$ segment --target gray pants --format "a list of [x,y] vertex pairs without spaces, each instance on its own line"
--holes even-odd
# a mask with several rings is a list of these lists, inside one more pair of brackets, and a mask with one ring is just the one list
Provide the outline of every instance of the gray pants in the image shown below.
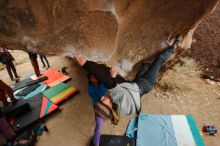
[[157,57],[149,68],[150,69],[145,68],[141,70],[140,71],[136,77],[134,81],[138,86],[140,90],[140,97],[141,97],[145,94],[149,92],[153,87],[156,81],[156,79],[159,73],[161,66],[170,56],[175,50],[175,47],[169,47]]
[[[46,68],[46,65],[47,64],[47,69],[48,68],[50,68],[49,61],[47,59],[45,55],[40,55],[40,58],[44,68],[45,66]],[[45,61],[44,63],[44,59]],[[46,62],[47,63],[46,64],[45,63]]]

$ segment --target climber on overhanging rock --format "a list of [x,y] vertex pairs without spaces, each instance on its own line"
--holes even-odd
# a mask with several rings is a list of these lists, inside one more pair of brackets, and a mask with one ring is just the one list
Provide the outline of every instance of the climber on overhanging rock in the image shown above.
[[109,73],[102,71],[101,67],[102,65],[87,60],[85,56],[81,55],[75,55],[74,60],[74,61],[82,67],[91,74],[95,76],[100,82],[102,82],[107,89],[109,93],[108,96],[111,98],[112,102],[116,104],[117,110],[120,115],[127,115],[137,113],[139,113],[141,108],[140,97],[147,93],[151,90],[154,85],[161,66],[171,55],[172,54],[176,51],[177,45],[180,41],[181,38],[179,34],[175,40],[173,44],[162,52],[159,55],[154,61],[147,71],[145,67],[142,71],[141,69],[142,75],[140,76],[136,76],[139,77],[132,82],[123,81],[125,82],[120,83],[116,80],[117,72],[114,67],[109,70]]

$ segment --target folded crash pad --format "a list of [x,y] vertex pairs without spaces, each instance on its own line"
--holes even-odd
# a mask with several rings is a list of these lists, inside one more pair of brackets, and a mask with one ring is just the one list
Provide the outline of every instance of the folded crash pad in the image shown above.
[[55,69],[49,68],[51,69],[46,70],[43,74],[45,76],[49,78],[43,82],[45,83],[45,84],[51,87],[56,85],[69,79],[70,79],[70,77],[66,75],[62,74],[64,73],[59,72]]
[[32,81],[32,79],[31,78],[27,78],[27,79],[21,81],[11,86],[13,90],[14,91],[18,90],[27,86],[28,82]]
[[17,117],[30,111],[31,109],[29,103],[24,100],[25,99],[20,99],[19,101],[15,103],[11,103],[6,106],[5,105],[3,109],[2,107],[2,112],[3,112],[7,119],[9,119],[13,117]]
[[193,118],[191,115],[165,115],[145,114],[141,113],[137,119],[135,120],[131,120],[128,128],[127,135],[127,136],[131,137],[135,135],[136,134],[132,135],[132,131],[137,132],[137,136],[132,138],[136,138],[136,145],[139,146],[204,146],[204,143],[202,138],[200,135],[199,131]]
[[31,85],[27,87],[21,91],[16,94],[16,96],[25,96],[32,92],[33,91],[41,85],[39,84],[34,84],[32,85]]
[[[38,83],[39,86],[35,89],[30,91],[30,93],[29,91],[31,88],[27,89],[28,87],[26,87],[22,89],[18,90],[14,92],[15,97],[18,98],[28,99],[38,94],[47,89],[47,85],[42,82]],[[16,95],[19,94],[17,93],[24,91],[22,90],[26,90],[26,88],[28,91],[29,93],[27,95],[23,96]]]
[[27,100],[26,100],[29,104],[31,108],[31,111],[27,112],[24,114],[16,118],[12,119],[11,120],[12,129],[17,133],[20,133],[24,131],[29,127],[32,126],[50,114],[58,110],[58,106],[57,106],[54,104],[49,100],[41,94],[39,94],[32,97]]
[[131,139],[125,136],[111,135],[101,135],[100,142],[100,146],[135,146],[135,140],[133,139]]
[[31,81],[27,83],[28,86],[39,83],[40,82],[44,81],[48,79],[48,77],[44,76],[42,77],[41,77],[37,79]]
[[77,88],[72,87],[65,83],[59,83],[59,84],[52,87],[48,89],[43,92],[43,95],[51,100],[53,103],[58,104],[69,97],[78,93],[80,92],[76,89]]

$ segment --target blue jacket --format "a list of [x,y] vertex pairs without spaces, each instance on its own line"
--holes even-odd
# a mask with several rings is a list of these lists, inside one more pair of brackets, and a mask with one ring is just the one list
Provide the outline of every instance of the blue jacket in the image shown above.
[[106,95],[106,89],[102,83],[99,83],[98,86],[92,85],[90,82],[88,85],[88,92],[89,96],[93,99],[92,100],[94,106],[97,100],[98,101],[100,98],[101,100],[101,97]]

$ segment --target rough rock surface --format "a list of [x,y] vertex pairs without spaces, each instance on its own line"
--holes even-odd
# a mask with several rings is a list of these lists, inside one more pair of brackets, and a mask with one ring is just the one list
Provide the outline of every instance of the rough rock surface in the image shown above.
[[[185,36],[192,36],[193,31],[197,24],[208,14],[212,11],[219,0],[182,1],[180,0],[162,0],[158,1],[142,0],[127,0],[122,2],[121,0],[45,0],[0,0],[0,43],[11,49],[26,49],[40,53],[51,54],[65,54],[71,55],[75,53],[82,53],[86,55],[91,59],[95,61],[99,60],[108,61],[112,64],[116,64],[120,69],[126,72],[132,69],[133,65],[142,60],[151,60],[157,53],[165,48],[168,38],[180,32]],[[182,48],[188,48],[191,41],[183,41]],[[184,40],[190,40],[189,38]]]

